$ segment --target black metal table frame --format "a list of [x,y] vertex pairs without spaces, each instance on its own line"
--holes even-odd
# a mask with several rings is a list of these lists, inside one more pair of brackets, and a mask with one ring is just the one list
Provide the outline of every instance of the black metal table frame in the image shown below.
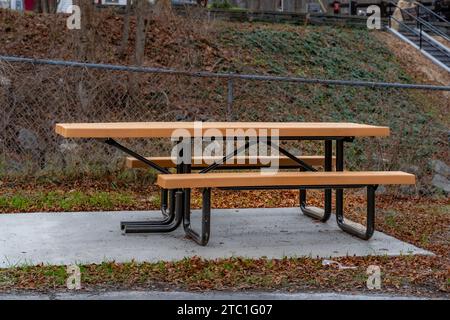
[[[332,191],[334,188],[336,195],[335,203],[336,209],[336,217],[338,225],[344,231],[363,239],[369,239],[374,231],[375,192],[377,185],[354,185],[350,186],[328,185],[326,186],[279,186],[222,188],[222,189],[245,190],[278,189],[299,189],[300,207],[303,214],[323,222],[329,221],[332,211]],[[163,220],[143,221],[129,221],[121,222],[121,228],[124,233],[154,233],[171,232],[178,228],[182,222],[186,234],[199,244],[204,245],[208,242],[210,232],[211,188],[204,188],[202,192],[203,199],[202,210],[202,230],[200,235],[191,228],[190,216],[191,212],[191,189],[184,188],[171,190],[161,189],[161,209],[163,216]],[[361,188],[367,186],[367,218],[366,227],[363,231],[345,222],[343,209],[345,188]],[[324,141],[324,171],[332,171],[333,140],[335,143],[336,163],[335,167],[336,171],[344,171],[344,142],[353,142],[354,138],[342,136],[334,137],[280,137],[276,141],[292,141],[317,140]],[[223,169],[239,169],[239,166],[221,167],[226,161],[247,150],[253,143],[265,143],[269,146],[276,147],[280,153],[286,156],[298,164],[299,171],[317,171],[317,170],[272,141],[269,136],[261,141],[257,138],[251,141],[247,136],[245,145],[235,150],[218,161],[200,170],[199,173],[206,173],[218,168]],[[163,174],[172,174],[169,170],[160,166],[152,161],[122,145],[113,139],[109,138],[103,141],[107,144],[117,148]],[[323,209],[307,207],[306,189],[323,189],[325,194],[324,205]],[[183,155],[181,151],[177,152],[179,159],[176,169],[176,173],[191,173],[193,164],[186,164],[181,161]],[[258,169],[262,166],[245,166],[244,169]],[[191,137],[190,142],[191,149],[195,139]],[[226,136],[223,140],[229,140]]]

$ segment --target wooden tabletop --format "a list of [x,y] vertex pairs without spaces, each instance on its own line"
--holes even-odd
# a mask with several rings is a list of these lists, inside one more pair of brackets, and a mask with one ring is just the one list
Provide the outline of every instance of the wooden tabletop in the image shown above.
[[[300,122],[201,122],[201,128],[196,131],[202,132],[203,136],[215,136],[218,131],[224,136],[230,136],[230,130],[242,130],[236,135],[249,136],[258,136],[271,135],[271,130],[266,133],[261,129],[278,130],[278,136],[284,137],[360,137],[389,136],[389,127],[350,123]],[[193,137],[196,126],[198,127],[199,122],[117,122],[115,123],[61,123],[56,125],[56,133],[67,138],[154,138],[171,137],[175,129],[184,129]],[[217,129],[213,131],[208,129]]]

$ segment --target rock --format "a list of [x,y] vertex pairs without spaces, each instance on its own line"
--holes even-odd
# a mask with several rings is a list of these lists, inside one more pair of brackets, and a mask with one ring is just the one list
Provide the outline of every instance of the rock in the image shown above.
[[419,174],[421,170],[420,167],[413,165],[409,166],[406,170],[407,172],[417,175]]
[[416,187],[413,185],[401,185],[399,189],[402,194],[407,195],[412,195],[417,193],[416,191]]
[[431,163],[432,166],[434,171],[437,175],[440,175],[446,177],[450,177],[450,166],[449,166],[445,163],[443,161],[437,160],[432,160]]
[[415,7],[416,5],[408,1],[404,0],[399,0],[397,3],[397,7],[394,11],[393,15],[392,15],[394,19],[392,20],[391,25],[393,29],[398,31],[400,26],[398,22],[396,21],[403,22],[403,15],[401,10],[410,9]]
[[416,176],[420,174],[421,169],[418,166],[412,165],[408,166],[403,166],[399,169],[402,171],[416,175]]
[[376,191],[377,194],[383,194],[387,192],[386,187],[383,185],[379,185]]
[[6,164],[5,167],[5,171],[8,172],[24,172],[22,171],[26,169],[25,168],[24,164],[19,161],[14,161],[16,160],[9,159]]
[[449,178],[439,174],[435,174],[431,182],[431,183],[433,186],[445,191],[446,193],[450,193],[450,180]]
[[[379,195],[387,193],[387,190],[385,186],[381,185],[379,185],[376,190],[376,195]],[[354,193],[360,196],[365,196],[367,193],[367,189],[365,188],[359,188],[361,189],[356,189],[358,190]]]
[[84,110],[88,110],[90,105],[90,98],[88,92],[85,88],[82,81],[78,85],[78,96],[81,106],[82,109]]
[[5,77],[0,75],[0,86],[10,86],[11,82],[10,79],[9,79]]
[[188,117],[184,114],[178,114],[175,116],[175,120],[178,121],[185,121],[187,118]]
[[211,118],[207,115],[199,115],[197,120],[196,118],[195,121],[206,122],[211,121],[209,122],[214,122],[215,120]]
[[24,128],[20,128],[18,136],[18,140],[20,147],[24,150],[28,151],[32,151],[39,150],[41,146],[40,147],[39,141],[36,135],[33,131]]
[[60,152],[73,152],[77,150],[78,149],[78,145],[79,144],[75,143],[64,142],[59,145]]

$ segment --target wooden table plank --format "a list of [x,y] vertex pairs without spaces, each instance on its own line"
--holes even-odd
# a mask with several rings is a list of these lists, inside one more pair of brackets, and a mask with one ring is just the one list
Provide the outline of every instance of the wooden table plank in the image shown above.
[[165,189],[188,188],[211,187],[243,187],[266,186],[301,186],[346,185],[376,185],[381,184],[385,185],[398,184],[415,184],[415,176],[411,174],[399,171],[363,171],[359,172],[278,172],[272,175],[258,172],[246,172],[236,173],[232,172],[222,173],[211,173],[201,174],[197,173],[183,174],[159,174],[157,180],[157,185]]
[[[279,166],[286,166],[299,167],[298,163],[291,159],[285,156],[276,156],[278,157],[270,156],[237,156],[232,158],[233,159],[232,163],[225,163],[225,167],[235,167],[240,166],[245,167],[258,166],[267,167],[274,163],[277,159]],[[224,157],[220,157],[192,157],[191,163],[193,167],[206,167],[216,161],[220,161]],[[175,168],[176,159],[172,159],[171,157],[147,157],[147,159],[165,168]],[[314,167],[320,166],[324,166],[325,158],[324,156],[298,156],[299,159]],[[126,167],[131,168],[148,168],[148,165],[138,159],[131,157],[126,157]],[[336,157],[332,157],[332,166],[335,166],[336,161]]]
[[[260,129],[277,130],[280,137],[339,137],[364,136],[368,137],[383,136],[389,136],[390,131],[388,127],[351,123],[325,123],[303,122],[203,122],[201,131],[204,136],[211,136],[216,134],[217,130],[224,136],[228,136],[231,130],[244,130],[239,135],[246,136],[265,135]],[[67,138],[156,138],[171,137],[175,129],[185,129],[192,137],[194,134],[195,122],[118,122],[116,123],[61,123],[56,125],[56,133]],[[208,129],[215,129],[214,132]]]

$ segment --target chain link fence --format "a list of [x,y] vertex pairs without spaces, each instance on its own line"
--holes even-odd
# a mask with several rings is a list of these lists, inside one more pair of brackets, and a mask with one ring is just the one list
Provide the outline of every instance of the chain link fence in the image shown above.
[[[111,173],[123,168],[124,154],[98,141],[89,139],[65,139],[55,134],[54,128],[57,122],[180,121],[300,121],[358,122],[390,126],[391,137],[383,139],[359,139],[347,148],[347,164],[349,168],[380,170],[405,169],[405,166],[417,168],[419,177],[427,175],[427,162],[432,156],[446,132],[445,128],[432,124],[434,120],[422,110],[421,101],[417,99],[417,94],[424,91],[410,90],[405,87],[374,86],[343,83],[338,86],[330,86],[317,83],[298,83],[291,81],[271,81],[267,79],[255,79],[200,76],[174,73],[136,72],[103,68],[71,67],[60,65],[24,63],[0,61],[0,151],[0,173],[7,177],[24,177],[44,175],[79,175]],[[171,142],[163,139],[129,139],[121,142],[143,155],[167,155],[171,147]],[[298,144],[290,142],[290,151],[308,154],[322,154],[323,146],[314,142]],[[434,89],[449,91],[449,87],[435,87]]]
[[[119,168],[124,155],[117,151],[97,141],[86,139],[65,139],[55,134],[54,129],[56,122],[107,122],[130,121],[153,121],[226,120],[226,106],[221,103],[226,94],[227,82],[222,79],[191,79],[181,76],[122,72],[106,70],[79,69],[45,65],[15,64],[1,63],[0,68],[1,82],[0,99],[2,123],[0,129],[2,133],[1,146],[2,170],[5,175],[30,175],[50,173],[69,173],[74,170],[81,173],[96,170],[113,170]],[[171,142],[139,139],[133,139],[125,143],[141,153],[168,153]],[[214,102],[206,105],[205,100]]]

